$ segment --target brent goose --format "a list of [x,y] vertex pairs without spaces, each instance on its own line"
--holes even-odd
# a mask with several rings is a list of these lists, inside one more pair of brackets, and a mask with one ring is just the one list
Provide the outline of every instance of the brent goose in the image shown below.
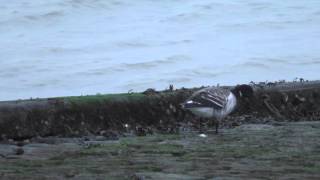
[[243,84],[244,85],[239,85],[234,88],[230,90],[226,88],[218,87],[208,87],[200,90],[196,92],[182,104],[182,108],[189,110],[194,114],[202,118],[216,118],[216,133],[218,133],[219,122],[234,110],[236,106],[237,102],[237,98],[245,97],[249,97],[253,95],[253,90],[251,86]]

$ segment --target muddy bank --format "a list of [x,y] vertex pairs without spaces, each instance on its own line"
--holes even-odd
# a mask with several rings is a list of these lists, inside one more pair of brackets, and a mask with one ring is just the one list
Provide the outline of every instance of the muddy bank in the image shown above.
[[259,179],[320,179],[320,173],[320,122],[282,122],[268,125],[264,124],[247,124],[231,129],[223,129],[220,135],[209,134],[207,138],[200,138],[197,133],[189,132],[177,134],[165,135],[154,134],[142,137],[128,137],[110,141],[99,141],[87,140],[80,143],[78,138],[61,139],[52,144],[44,144],[37,142],[31,142],[23,147],[25,154],[17,155],[11,152],[18,146],[10,145],[0,145],[0,153],[5,154],[5,157],[0,157],[0,179],[121,179],[142,179],[146,180],[153,179]]
[[[143,135],[155,133],[169,133],[176,132],[187,129],[193,129],[198,127],[198,119],[189,112],[184,111],[180,106],[180,103],[187,99],[197,88],[193,89],[186,89],[170,90],[159,92],[149,90],[143,93],[133,93],[72,97],[44,99],[25,100],[5,102],[0,102],[0,132],[2,140],[14,139],[19,140],[28,139],[39,136],[43,137],[50,136],[75,136],[98,135],[113,138],[128,134]],[[240,99],[236,111],[222,122],[222,127],[231,127],[238,126],[244,123],[267,123],[271,121],[285,121],[320,120],[320,85],[319,81],[311,81],[309,82],[299,82],[271,84],[251,84],[255,91],[254,97]],[[211,126],[207,120],[202,123],[204,127]]]

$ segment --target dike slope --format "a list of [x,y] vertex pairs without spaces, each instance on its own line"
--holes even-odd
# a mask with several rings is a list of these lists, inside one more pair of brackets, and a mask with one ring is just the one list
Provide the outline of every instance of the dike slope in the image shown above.
[[[113,138],[127,134],[143,135],[150,134],[157,132],[164,133],[173,133],[188,130],[192,130],[198,128],[198,119],[188,112],[181,109],[180,104],[199,88],[188,89],[182,88],[183,89],[160,91],[160,92],[150,89],[142,93],[136,93],[114,94],[89,96],[67,97],[0,102],[0,138],[3,140],[11,139],[18,140],[28,139],[39,136],[43,137],[50,136],[73,136],[100,135]],[[223,121],[222,126],[223,128],[238,126],[245,123],[266,123],[276,121],[291,121],[320,120],[320,81],[310,81],[308,82],[274,83],[264,84],[266,83],[251,84],[255,92],[253,97],[241,99],[235,112]],[[208,119],[202,123],[204,127],[211,127],[210,121]]]

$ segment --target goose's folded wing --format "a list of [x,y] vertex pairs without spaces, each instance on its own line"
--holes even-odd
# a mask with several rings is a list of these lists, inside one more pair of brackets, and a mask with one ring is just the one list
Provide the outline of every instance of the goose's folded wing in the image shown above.
[[230,92],[223,89],[206,89],[196,94],[198,95],[194,96],[193,100],[205,107],[212,107],[216,109],[221,109],[225,107],[227,103],[228,96]]
[[226,107],[226,105],[228,101],[228,96],[230,95],[230,91],[226,89],[219,88],[213,87],[209,87],[196,92],[191,97],[186,100],[186,105],[187,103],[188,107],[210,107],[218,110]]

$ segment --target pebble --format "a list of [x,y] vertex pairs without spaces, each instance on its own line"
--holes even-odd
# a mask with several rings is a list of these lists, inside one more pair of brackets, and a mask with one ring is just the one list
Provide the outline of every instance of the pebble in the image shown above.
[[24,152],[23,148],[19,147],[16,149],[15,148],[15,153],[16,155],[20,155],[24,154]]
[[76,176],[76,172],[74,171],[70,171],[66,173],[65,176],[65,177],[70,178],[71,178]]

